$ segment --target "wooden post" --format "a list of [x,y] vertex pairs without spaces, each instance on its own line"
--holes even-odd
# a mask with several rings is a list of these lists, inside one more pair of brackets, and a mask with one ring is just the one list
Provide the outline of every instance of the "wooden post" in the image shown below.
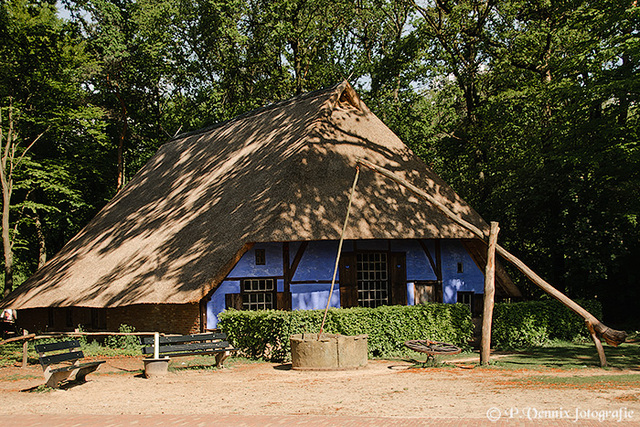
[[484,300],[482,322],[481,351],[480,354],[480,364],[485,365],[489,363],[490,355],[492,320],[494,304],[495,286],[495,251],[499,227],[497,222],[491,222],[487,260],[485,271],[484,292]]
[[590,322],[586,321],[586,325],[588,329],[595,344],[600,361],[601,367],[606,367],[607,365],[606,357],[604,351],[601,341],[596,332],[593,325]]
[[[26,338],[23,343],[23,349],[22,368],[26,368],[27,367],[28,359],[28,341]],[[23,331],[23,336],[27,336],[28,332],[25,328]]]
[[159,332],[154,332],[154,359],[159,359]]

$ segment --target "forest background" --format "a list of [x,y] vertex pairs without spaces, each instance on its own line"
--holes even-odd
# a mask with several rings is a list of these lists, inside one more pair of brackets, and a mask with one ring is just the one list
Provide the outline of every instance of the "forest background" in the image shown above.
[[[264,105],[348,79],[373,112],[486,219],[500,222],[500,242],[556,287],[572,297],[601,300],[607,325],[638,328],[640,301],[640,225],[640,138],[640,8],[635,0],[85,0],[0,0],[0,101],[3,269],[3,296],[22,282],[78,232],[164,143],[177,134],[219,122]],[[539,298],[542,294],[516,272],[511,275],[529,298]]]

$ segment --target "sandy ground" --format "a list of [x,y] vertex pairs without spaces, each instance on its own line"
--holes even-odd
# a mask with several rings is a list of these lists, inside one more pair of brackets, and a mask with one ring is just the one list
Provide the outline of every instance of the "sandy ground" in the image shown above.
[[609,420],[619,419],[640,423],[640,388],[637,380],[627,384],[551,385],[538,381],[536,377],[553,375],[560,377],[638,374],[638,371],[587,369],[565,371],[546,369],[541,371],[482,368],[465,369],[456,367],[409,369],[409,364],[401,361],[370,361],[366,368],[352,371],[315,372],[291,370],[290,365],[233,362],[222,370],[179,370],[161,378],[145,379],[136,371],[142,368],[141,358],[111,358],[96,372],[87,377],[87,382],[45,392],[37,390],[44,380],[39,365],[24,369],[13,367],[0,369],[0,415],[14,414],[161,414],[330,415],[450,418],[454,417],[486,419],[490,416],[522,418],[577,417],[583,419],[604,416]]

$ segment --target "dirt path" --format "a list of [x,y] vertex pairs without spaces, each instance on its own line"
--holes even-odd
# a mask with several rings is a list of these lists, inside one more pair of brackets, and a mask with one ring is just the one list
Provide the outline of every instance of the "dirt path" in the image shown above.
[[453,417],[487,419],[487,414],[504,418],[578,417],[584,419],[605,415],[610,421],[618,414],[623,421],[640,422],[640,380],[622,382],[551,384],[541,381],[540,377],[566,377],[634,374],[636,379],[639,372],[590,369],[563,371],[558,370],[526,371],[485,368],[464,369],[453,367],[417,369],[408,369],[408,363],[389,361],[371,361],[367,367],[358,371],[304,372],[291,370],[289,366],[269,363],[235,363],[223,370],[184,370],[170,373],[164,378],[144,379],[135,371],[141,368],[141,360],[136,358],[113,358],[88,378],[89,382],[64,389],[45,392],[30,391],[43,383],[40,367],[0,369],[0,414],[158,414],[329,415],[449,418]]

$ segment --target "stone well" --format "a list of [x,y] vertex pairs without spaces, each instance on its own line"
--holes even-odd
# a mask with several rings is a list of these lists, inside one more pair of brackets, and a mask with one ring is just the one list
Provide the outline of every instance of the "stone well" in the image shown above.
[[318,334],[311,333],[291,335],[290,339],[291,343],[292,368],[298,370],[344,370],[361,368],[367,366],[368,354],[367,335],[347,336],[336,334],[322,334],[318,340]]

